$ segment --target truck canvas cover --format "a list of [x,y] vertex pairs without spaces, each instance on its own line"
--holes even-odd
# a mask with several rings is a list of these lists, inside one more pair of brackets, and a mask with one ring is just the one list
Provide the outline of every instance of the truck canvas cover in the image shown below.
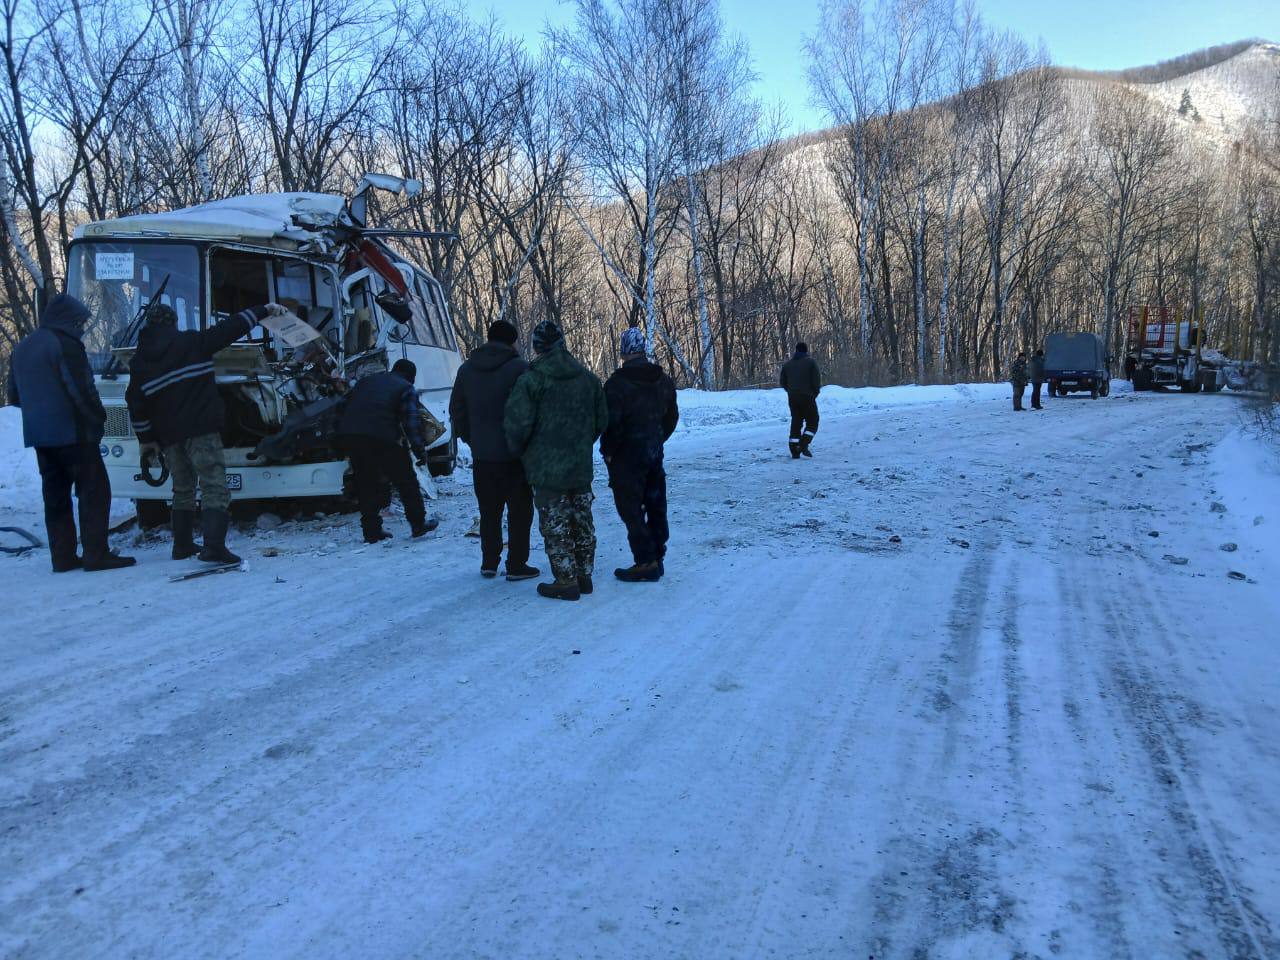
[[1090,333],[1067,334],[1055,333],[1046,337],[1045,360],[1045,373],[1081,372],[1092,373],[1103,370],[1105,366],[1105,356],[1101,340],[1097,335]]

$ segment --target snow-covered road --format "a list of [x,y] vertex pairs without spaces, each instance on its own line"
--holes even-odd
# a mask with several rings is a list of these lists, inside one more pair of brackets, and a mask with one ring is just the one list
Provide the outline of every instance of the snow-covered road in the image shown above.
[[608,576],[626,545],[605,486],[597,484],[598,593],[574,605],[537,599],[531,585],[480,580],[465,476],[443,484],[442,529],[424,542],[359,547],[352,516],[297,523],[234,541],[251,560],[251,572],[170,585],[163,546],[141,548],[139,567],[118,574],[49,576],[45,555],[1,561],[5,589],[0,657],[0,957],[732,958],[1280,957],[1280,546],[1258,532],[1280,525],[1280,502],[1241,513],[1214,446],[1241,423],[1237,397],[1148,395],[1050,401],[1046,412],[1015,415],[992,399],[826,417],[811,461],[791,462],[777,421],[682,432],[668,448],[674,540],[663,584],[622,586]]

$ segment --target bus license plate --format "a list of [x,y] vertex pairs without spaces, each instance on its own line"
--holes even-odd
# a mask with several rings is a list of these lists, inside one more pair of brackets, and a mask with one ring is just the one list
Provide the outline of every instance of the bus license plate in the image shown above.
[[243,484],[242,475],[237,473],[228,473],[226,476],[226,486],[228,490],[238,491],[243,489]]

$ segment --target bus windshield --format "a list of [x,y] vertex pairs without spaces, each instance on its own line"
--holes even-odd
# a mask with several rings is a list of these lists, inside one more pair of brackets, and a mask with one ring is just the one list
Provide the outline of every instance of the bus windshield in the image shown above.
[[190,244],[125,240],[93,240],[77,242],[71,246],[68,259],[67,293],[85,304],[92,316],[83,338],[94,372],[102,372],[111,356],[111,348],[136,343],[137,329],[127,344],[122,341],[141,305],[153,296],[168,277],[160,302],[170,306],[177,312],[179,329],[201,329],[200,267],[197,246]]

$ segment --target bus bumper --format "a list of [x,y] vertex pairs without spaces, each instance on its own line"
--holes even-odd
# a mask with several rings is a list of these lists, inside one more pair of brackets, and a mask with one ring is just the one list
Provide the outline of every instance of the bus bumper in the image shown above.
[[[261,500],[340,496],[343,491],[343,479],[349,467],[346,460],[291,465],[255,463],[248,460],[249,448],[226,449],[227,485],[233,500]],[[137,440],[108,438],[101,445],[100,450],[107,468],[113,497],[141,500],[168,500],[172,498],[172,488],[170,479],[160,486],[151,486],[144,479],[139,463]]]

